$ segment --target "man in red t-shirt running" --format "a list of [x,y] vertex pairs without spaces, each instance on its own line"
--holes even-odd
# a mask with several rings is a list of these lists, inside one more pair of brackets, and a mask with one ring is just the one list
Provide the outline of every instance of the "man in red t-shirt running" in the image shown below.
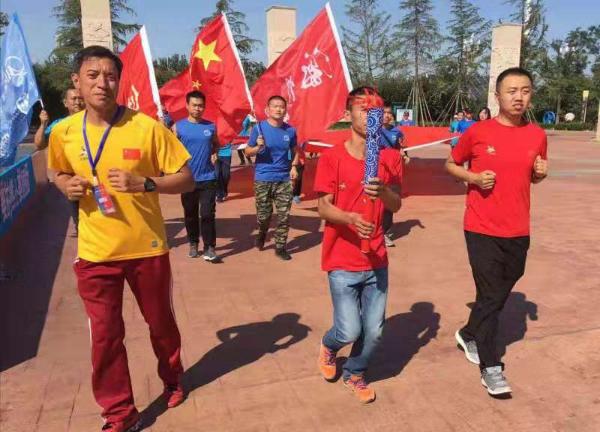
[[[361,87],[351,91],[347,99],[346,118],[351,121],[351,140],[326,152],[319,159],[314,185],[315,191],[319,193],[318,210],[321,218],[326,221],[322,245],[322,270],[327,271],[334,310],[333,319],[334,325],[323,337],[320,349],[318,364],[320,372],[326,380],[333,381],[336,377],[336,353],[347,344],[353,344],[350,355],[343,368],[343,381],[364,404],[375,400],[375,392],[367,385],[364,376],[370,358],[380,341],[384,320],[388,283],[387,259],[382,226],[384,208],[396,213],[401,207],[400,188],[402,170],[401,153],[392,149],[383,149],[380,153],[378,178],[372,179],[368,185],[363,184],[365,160],[365,141],[367,112],[364,106],[365,99],[377,93],[371,88]],[[365,204],[363,197],[365,193],[375,201],[374,223],[366,222],[362,217]],[[371,253],[363,254],[360,248],[361,239],[369,239]]]
[[[541,182],[547,175],[547,141],[545,133],[541,128],[525,120],[524,115],[529,107],[533,91],[533,79],[529,72],[521,68],[509,68],[499,75],[496,84],[496,95],[500,111],[496,118],[475,123],[466,131],[452,151],[446,165],[447,170],[458,179],[469,183],[464,221],[464,228],[469,259],[476,287],[476,299],[467,324],[455,334],[459,347],[463,349],[468,360],[480,366],[482,382],[490,395],[510,394],[511,389],[503,373],[504,366],[496,347],[499,315],[514,286],[524,273],[526,258],[530,242],[530,184]],[[470,166],[469,170],[462,167],[465,162]]]

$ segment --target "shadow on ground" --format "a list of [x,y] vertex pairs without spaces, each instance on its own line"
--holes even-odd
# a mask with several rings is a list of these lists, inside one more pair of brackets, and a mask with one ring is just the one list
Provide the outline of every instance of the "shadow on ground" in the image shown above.
[[[271,321],[256,322],[219,330],[216,335],[222,343],[213,348],[185,372],[182,381],[187,394],[235,370],[257,361],[267,354],[272,354],[284,349],[306,338],[311,329],[300,322],[300,315],[293,313],[277,314]],[[142,413],[144,427],[150,427],[167,409],[165,400],[160,396],[148,406]]]
[[68,203],[62,194],[53,186],[49,186],[32,199],[32,203],[23,212],[16,223],[2,239],[0,250],[0,290],[2,297],[0,304],[0,338],[2,345],[0,352],[0,373],[37,355],[40,340],[45,323],[55,278],[59,267],[70,215]]
[[386,319],[380,349],[376,352],[369,368],[369,380],[373,382],[398,376],[406,366],[420,350],[436,337],[440,326],[440,314],[435,311],[435,306],[429,302],[417,302],[412,305],[409,312],[398,314]]

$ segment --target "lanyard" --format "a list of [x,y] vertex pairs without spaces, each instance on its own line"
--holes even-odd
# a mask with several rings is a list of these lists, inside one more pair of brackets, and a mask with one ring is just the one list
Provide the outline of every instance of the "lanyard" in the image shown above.
[[122,113],[122,106],[118,106],[118,107],[103,135],[100,141],[98,149],[95,158],[92,157],[89,143],[87,135],[87,110],[85,111],[83,119],[83,125],[82,132],[86,151],[89,163],[92,169],[92,174],[96,180],[97,174],[96,167],[99,161],[109,134],[112,128],[117,121],[120,117]]

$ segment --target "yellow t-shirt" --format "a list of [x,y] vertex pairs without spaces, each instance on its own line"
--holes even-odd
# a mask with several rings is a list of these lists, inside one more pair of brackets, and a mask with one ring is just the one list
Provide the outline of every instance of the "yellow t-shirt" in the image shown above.
[[[155,177],[161,174],[172,174],[178,172],[191,157],[174,134],[157,121],[143,114],[127,109],[111,130],[97,166],[99,182],[105,186],[115,205],[116,213],[104,216],[99,209],[90,189],[80,201],[78,250],[80,258],[93,262],[115,261],[162,255],[168,251],[167,239],[157,192],[121,193],[112,189],[108,181],[108,169],[117,168],[144,177]],[[84,112],[80,112],[63,120],[54,127],[49,138],[48,167],[53,170],[79,175],[92,182],[92,172],[85,149],[82,130]],[[87,136],[93,158],[95,157],[105,128],[93,125],[87,121]]]

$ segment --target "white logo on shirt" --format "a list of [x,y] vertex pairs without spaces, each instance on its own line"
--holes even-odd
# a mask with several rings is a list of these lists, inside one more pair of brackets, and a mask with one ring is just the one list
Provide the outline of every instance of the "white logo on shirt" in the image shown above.
[[496,153],[496,151],[494,147],[490,145],[488,145],[487,150],[486,150],[488,154],[493,155],[497,154]]
[[205,130],[204,131],[204,135],[208,137],[211,136],[211,131],[207,129]]
[[284,141],[290,141],[290,137],[288,135],[284,135],[283,138]]

